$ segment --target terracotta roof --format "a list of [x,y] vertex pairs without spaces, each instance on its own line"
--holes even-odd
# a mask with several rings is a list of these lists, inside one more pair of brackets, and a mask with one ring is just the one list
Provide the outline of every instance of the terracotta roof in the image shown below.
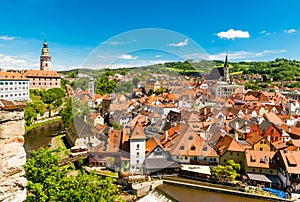
[[140,124],[138,123],[140,122],[136,122],[136,123],[131,134],[130,139],[130,140],[145,139],[146,139],[146,134],[145,136],[144,130]]
[[270,143],[274,146],[272,147],[274,147],[278,150],[281,150],[287,148],[288,144],[287,146],[286,142],[281,141],[278,141]]
[[30,80],[27,78],[23,75],[17,72],[0,72],[0,80]]
[[59,73],[55,71],[51,71],[37,70],[26,70],[24,74],[25,76],[29,78],[32,77],[48,77],[61,78],[61,74],[59,74]]
[[163,148],[164,147],[160,144],[159,140],[158,140],[154,137],[149,138],[146,142],[146,155],[150,154],[153,150],[159,146],[162,150]]
[[280,150],[280,154],[282,158],[285,168],[288,172],[290,174],[300,174],[300,151],[296,151]]
[[108,126],[106,125],[102,125],[98,123],[92,128],[92,130],[95,134],[99,134],[103,132]]
[[246,140],[249,144],[254,145],[258,142],[262,140],[262,139],[266,139],[264,137],[258,134],[254,134],[256,133],[253,134],[247,139]]
[[282,123],[281,119],[274,113],[272,112],[268,112],[270,113],[265,113],[264,116],[267,120],[275,124],[276,125],[281,125]]
[[279,128],[283,129],[285,131],[290,134],[297,136],[299,136],[300,138],[300,128],[294,126],[290,126],[285,124],[282,124]]
[[265,168],[278,168],[278,166],[273,159],[276,153],[277,152],[267,151],[260,151],[250,150],[246,150],[245,153],[246,159],[246,163],[248,167]]
[[93,120],[95,120],[99,115],[99,113],[92,112],[88,115],[88,119],[89,118]]
[[160,140],[165,149],[170,152],[171,155],[182,155],[195,156],[199,156],[200,152],[201,152],[204,141],[200,136],[196,134],[190,126],[182,123],[180,123],[175,126],[171,128],[167,131],[160,137]]
[[235,139],[230,136],[226,135],[223,136],[221,136],[218,141],[215,145],[214,147],[215,149],[221,156],[228,151],[244,152],[244,149]]
[[10,101],[2,99],[0,99],[0,110],[8,110],[6,111],[14,110],[23,110],[26,106],[26,104],[20,102]]

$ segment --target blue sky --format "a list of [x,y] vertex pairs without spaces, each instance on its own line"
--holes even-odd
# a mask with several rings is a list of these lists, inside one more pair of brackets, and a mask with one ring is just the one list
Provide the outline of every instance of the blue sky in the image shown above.
[[[278,1],[280,0],[266,1],[253,0],[249,1],[222,1],[180,0],[165,1],[159,0],[143,1],[139,0],[81,1],[77,0],[69,1],[50,0],[46,1],[32,0],[5,0],[0,2],[0,68],[9,69],[39,69],[39,57],[44,37],[46,36],[52,56],[52,65],[55,70],[62,70],[85,66],[105,67],[113,63],[116,67],[142,65],[182,59],[223,59],[227,52],[230,61],[265,61],[272,60],[278,57],[300,60],[300,14],[299,10],[300,2],[296,0]],[[152,33],[153,29],[146,29],[146,33],[144,28],[157,28],[155,34]]]

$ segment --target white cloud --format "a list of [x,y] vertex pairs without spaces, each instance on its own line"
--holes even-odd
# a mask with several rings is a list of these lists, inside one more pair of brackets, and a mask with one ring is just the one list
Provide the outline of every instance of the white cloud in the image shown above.
[[181,42],[168,44],[168,46],[171,46],[180,47],[188,45],[188,39],[185,39],[185,40]]
[[261,34],[265,34],[267,32],[264,30],[259,33]]
[[294,29],[290,29],[288,30],[284,30],[285,33],[292,34],[296,32],[296,30]]
[[131,39],[127,41],[107,41],[103,42],[103,44],[114,45],[120,45],[129,44],[137,41],[135,39]]
[[30,64],[25,60],[21,59],[20,58],[19,60],[17,56],[12,56],[1,54],[0,55],[0,68],[7,69],[22,68],[24,68]]
[[4,35],[2,36],[0,36],[0,39],[5,40],[14,40],[15,38],[15,37]]
[[243,38],[250,38],[250,35],[248,31],[245,31],[239,30],[230,29],[225,32],[221,32],[217,33],[217,36],[222,39],[225,38],[223,39],[228,39]]
[[131,60],[135,60],[139,57],[138,56],[132,57],[134,56],[127,54],[126,54],[119,56],[120,59]]
[[155,58],[162,58],[164,56],[162,55],[155,55]]

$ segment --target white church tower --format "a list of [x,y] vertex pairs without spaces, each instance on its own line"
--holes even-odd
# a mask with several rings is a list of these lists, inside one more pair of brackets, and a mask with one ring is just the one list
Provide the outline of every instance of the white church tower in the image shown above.
[[141,125],[137,122],[133,129],[133,130],[130,137],[130,172],[135,173],[142,173],[143,171],[143,164],[145,159],[146,141],[146,136],[143,129]]
[[40,70],[44,70],[47,71],[51,70],[51,57],[47,42],[46,43],[46,39],[45,37],[42,50],[40,58]]
[[90,94],[92,98],[92,100],[91,107],[94,108],[94,97],[95,91],[93,78],[92,74],[90,74],[88,87],[88,91]]

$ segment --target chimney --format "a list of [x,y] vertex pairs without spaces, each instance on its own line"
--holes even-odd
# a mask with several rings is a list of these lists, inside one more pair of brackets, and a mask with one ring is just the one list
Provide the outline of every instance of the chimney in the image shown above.
[[250,127],[248,125],[246,128],[246,132],[245,130],[246,133],[250,133]]
[[239,129],[239,122],[237,120],[234,125],[235,126],[235,130]]
[[291,127],[289,125],[288,130],[289,134],[291,131]]
[[208,108],[204,107],[204,115],[208,114],[207,113],[207,109]]
[[269,141],[270,143],[271,138],[269,134],[267,137],[268,142]]
[[165,141],[169,140],[168,139],[168,131],[166,131],[165,134]]
[[238,141],[238,134],[236,132],[234,135],[235,140]]

